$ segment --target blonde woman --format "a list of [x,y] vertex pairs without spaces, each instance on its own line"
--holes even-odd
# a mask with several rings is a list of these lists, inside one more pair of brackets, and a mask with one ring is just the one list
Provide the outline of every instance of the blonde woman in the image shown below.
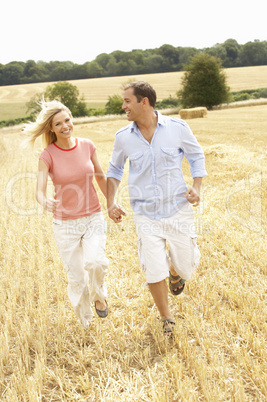
[[[42,108],[35,122],[27,124],[24,129],[24,133],[28,135],[29,142],[33,144],[38,137],[42,135],[46,147],[40,155],[36,196],[37,200],[45,209],[53,214],[53,228],[56,244],[64,265],[68,280],[68,295],[75,312],[83,327],[89,327],[93,317],[93,312],[90,305],[94,303],[97,314],[103,318],[108,315],[107,292],[104,279],[108,266],[108,260],[105,254],[106,232],[106,224],[101,210],[101,206],[93,182],[93,176],[102,192],[106,198],[106,178],[97,157],[96,148],[91,140],[82,138],[74,137],[74,130],[71,111],[59,101],[44,102],[41,103]],[[48,176],[52,179],[54,187],[54,198],[47,198],[47,190]],[[89,281],[91,292],[89,292]]]

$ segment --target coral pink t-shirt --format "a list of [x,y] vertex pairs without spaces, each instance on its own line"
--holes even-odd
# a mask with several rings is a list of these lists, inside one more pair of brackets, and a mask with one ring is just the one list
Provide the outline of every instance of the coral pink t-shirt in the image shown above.
[[70,149],[64,149],[60,148],[54,143],[50,144],[40,155],[40,159],[44,161],[48,167],[50,176],[55,188],[55,193],[54,198],[60,202],[53,216],[57,219],[63,220],[80,218],[101,211],[101,206],[93,183],[94,171],[94,166],[92,162],[92,158],[96,148],[92,141],[82,138],[76,138],[76,143],[74,147]]

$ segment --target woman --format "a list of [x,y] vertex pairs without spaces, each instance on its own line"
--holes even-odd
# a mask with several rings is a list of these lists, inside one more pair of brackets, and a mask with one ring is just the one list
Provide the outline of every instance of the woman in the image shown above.
[[[72,116],[70,110],[60,102],[55,101],[41,103],[42,109],[34,123],[30,123],[25,126],[24,131],[29,137],[29,141],[33,144],[38,136],[42,135],[46,146],[39,158],[39,167],[36,196],[38,202],[48,211],[53,213],[53,228],[56,244],[64,264],[68,280],[68,294],[72,305],[83,327],[89,327],[93,317],[93,312],[90,305],[94,301],[96,313],[103,318],[108,315],[107,292],[104,279],[108,266],[108,260],[105,254],[106,232],[106,225],[96,191],[93,184],[93,176],[102,192],[106,198],[106,178],[97,157],[96,148],[92,141],[88,139],[73,137],[73,129]],[[48,175],[52,180],[55,189],[54,198],[47,198],[47,189]],[[88,282],[90,282],[91,293],[89,291]]]

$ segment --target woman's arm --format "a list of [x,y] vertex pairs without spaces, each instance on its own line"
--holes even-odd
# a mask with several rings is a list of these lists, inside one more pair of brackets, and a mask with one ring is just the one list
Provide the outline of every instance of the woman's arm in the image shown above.
[[59,201],[55,201],[57,200],[51,198],[47,199],[46,194],[47,189],[48,173],[48,167],[44,161],[43,160],[39,160],[39,165],[37,181],[36,196],[36,198],[39,204],[43,206],[43,208],[50,212],[54,212],[56,208]]
[[107,182],[106,177],[105,175],[98,159],[96,151],[95,151],[92,158],[92,162],[94,166],[95,173],[95,177],[99,187],[105,197],[107,197]]

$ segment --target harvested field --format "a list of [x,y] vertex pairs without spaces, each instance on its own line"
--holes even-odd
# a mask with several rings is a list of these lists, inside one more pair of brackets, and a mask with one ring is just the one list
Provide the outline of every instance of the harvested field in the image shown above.
[[[23,152],[18,145],[22,138],[18,128],[0,130],[1,169],[0,188],[0,233],[1,243],[0,266],[0,326],[0,397],[2,401],[169,401],[252,401],[267,401],[266,229],[267,199],[266,159],[267,155],[266,120],[267,105],[208,112],[207,118],[190,120],[189,124],[205,151],[208,176],[204,181],[201,204],[196,211],[196,224],[199,244],[202,256],[199,268],[186,286],[185,292],[177,297],[169,296],[170,304],[176,319],[175,337],[172,343],[163,338],[158,314],[147,288],[143,286],[145,280],[138,261],[136,239],[128,201],[125,174],[119,194],[119,200],[129,213],[121,225],[116,225],[107,218],[104,199],[100,196],[108,225],[107,253],[110,263],[107,279],[110,313],[105,321],[96,317],[89,332],[84,332],[77,321],[67,296],[65,273],[54,242],[51,224],[51,216],[38,207],[34,197],[39,144],[34,154],[29,150]],[[112,149],[115,132],[126,124],[125,120],[97,121],[75,126],[75,135],[92,139],[96,144],[100,161],[106,171]],[[184,162],[186,182],[191,183],[188,164]]]

